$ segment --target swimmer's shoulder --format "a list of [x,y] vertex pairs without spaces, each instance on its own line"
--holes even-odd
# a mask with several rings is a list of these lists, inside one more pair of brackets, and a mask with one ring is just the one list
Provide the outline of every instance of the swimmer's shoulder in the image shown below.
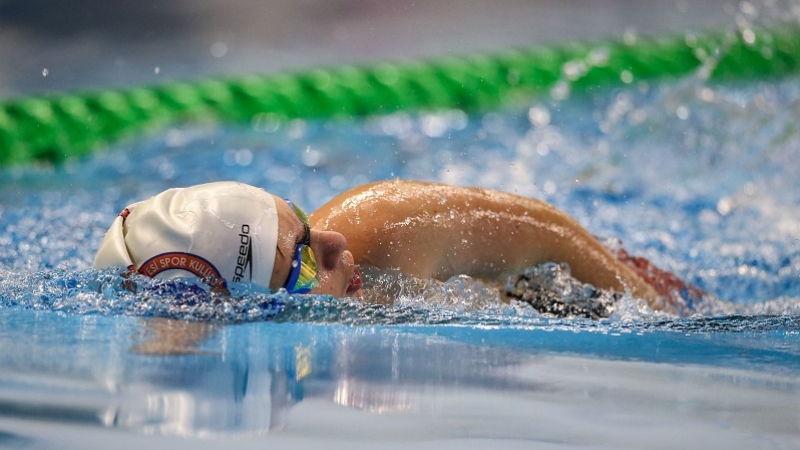
[[312,214],[312,218],[328,222],[337,217],[341,218],[358,216],[363,220],[374,213],[376,221],[388,217],[410,217],[440,213],[444,211],[485,211],[506,212],[522,214],[556,214],[555,208],[543,201],[496,190],[478,187],[466,187],[422,181],[394,179],[368,183],[348,190],[335,197]]
[[467,196],[491,196],[504,193],[480,187],[465,187],[447,184],[413,180],[394,179],[373,182],[358,186],[346,191],[334,198],[332,202],[340,203],[346,199],[358,199],[359,201],[380,200],[396,203],[432,198],[443,199]]

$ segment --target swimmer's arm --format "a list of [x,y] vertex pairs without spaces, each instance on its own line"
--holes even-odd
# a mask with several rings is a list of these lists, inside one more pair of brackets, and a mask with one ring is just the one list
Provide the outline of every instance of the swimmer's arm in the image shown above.
[[356,262],[383,268],[397,268],[406,273],[420,277],[444,279],[460,274],[492,279],[498,279],[527,267],[545,262],[564,262],[569,264],[573,275],[579,280],[600,288],[618,291],[630,290],[633,295],[650,300],[656,300],[656,292],[630,269],[621,263],[586,230],[567,214],[543,202],[497,191],[417,182],[395,180],[370,184],[346,192],[335,198],[311,215],[312,225],[316,228],[329,229],[344,234]]

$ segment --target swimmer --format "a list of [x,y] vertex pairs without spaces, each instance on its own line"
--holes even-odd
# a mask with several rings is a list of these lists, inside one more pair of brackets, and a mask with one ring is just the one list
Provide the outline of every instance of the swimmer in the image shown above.
[[[358,265],[397,270],[413,277],[444,280],[462,273],[502,287],[510,276],[545,262],[566,263],[575,279],[599,289],[620,293],[627,292],[648,302],[654,310],[671,310],[669,295],[672,290],[686,288],[676,277],[624,252],[615,255],[566,213],[542,201],[493,190],[411,181],[394,180],[371,183],[346,191],[307,216],[296,204],[252,186],[234,182],[220,182],[169,190],[125,208],[106,233],[94,261],[95,269],[119,266],[151,277],[172,278],[192,275],[214,280],[246,281],[299,294],[305,293],[362,298],[362,277]],[[676,285],[663,282],[667,275],[671,276]]]

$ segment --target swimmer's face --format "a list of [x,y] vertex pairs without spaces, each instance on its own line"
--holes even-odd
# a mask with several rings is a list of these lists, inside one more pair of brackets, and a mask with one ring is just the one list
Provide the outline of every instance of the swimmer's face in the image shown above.
[[[360,276],[357,275],[352,254],[346,250],[346,239],[338,232],[310,229],[310,246],[316,258],[318,286],[312,290],[310,294],[331,295],[337,297],[361,297]],[[279,216],[278,237],[277,249],[270,288],[275,289],[285,286],[290,274],[298,243],[304,242],[305,234],[305,228],[299,217],[287,203],[278,197],[274,197]]]

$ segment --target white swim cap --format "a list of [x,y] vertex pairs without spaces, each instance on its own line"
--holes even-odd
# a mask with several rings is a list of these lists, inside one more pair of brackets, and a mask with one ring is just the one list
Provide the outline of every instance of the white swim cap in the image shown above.
[[104,238],[97,253],[93,266],[98,269],[116,266],[132,267],[140,273],[153,277],[170,278],[193,276],[205,277],[211,275],[231,281],[248,281],[269,287],[275,259],[278,234],[278,213],[273,196],[259,188],[236,182],[217,182],[185,188],[170,189],[144,201],[129,206],[114,221]]

